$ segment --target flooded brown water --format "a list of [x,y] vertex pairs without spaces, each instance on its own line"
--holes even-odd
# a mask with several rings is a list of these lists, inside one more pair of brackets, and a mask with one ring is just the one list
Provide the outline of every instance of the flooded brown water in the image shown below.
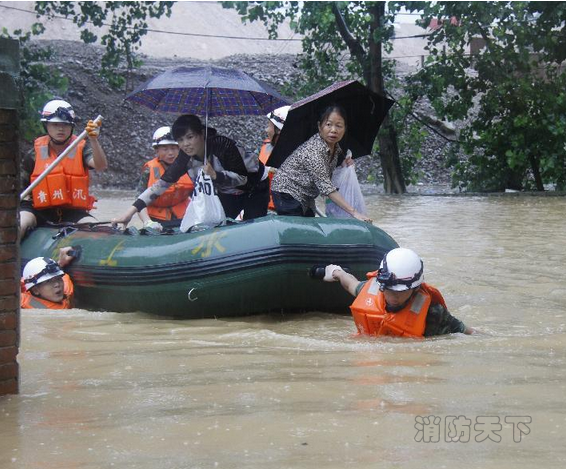
[[[0,468],[321,468],[552,468],[566,465],[566,365],[565,306],[566,199],[550,197],[395,197],[373,196],[368,199],[371,217],[403,246],[414,248],[424,259],[426,280],[441,289],[453,314],[481,333],[473,336],[455,335],[422,341],[353,339],[354,325],[349,317],[315,313],[285,318],[264,316],[225,320],[167,320],[144,315],[74,310],[59,313],[30,310],[22,312],[21,394],[0,399]],[[132,199],[113,196],[100,203],[101,220],[121,211]]]

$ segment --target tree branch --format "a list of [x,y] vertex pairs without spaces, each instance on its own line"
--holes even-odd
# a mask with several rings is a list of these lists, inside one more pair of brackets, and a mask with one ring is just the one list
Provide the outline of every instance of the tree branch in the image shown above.
[[351,33],[337,5],[337,2],[333,2],[332,9],[340,35],[345,42],[352,56],[354,56],[362,66],[366,83],[369,84],[369,69],[366,51],[363,48],[361,44]]

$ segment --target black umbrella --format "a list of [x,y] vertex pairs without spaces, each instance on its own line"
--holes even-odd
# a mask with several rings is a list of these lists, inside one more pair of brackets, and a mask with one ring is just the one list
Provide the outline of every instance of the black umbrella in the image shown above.
[[354,158],[370,154],[378,131],[388,111],[394,102],[371,91],[360,83],[354,80],[335,83],[319,92],[293,104],[290,109],[280,135],[267,163],[268,166],[279,167],[288,156],[299,146],[315,134],[318,130],[317,122],[321,112],[331,104],[337,104],[344,108],[348,118],[346,135],[339,145],[345,150],[350,149]]

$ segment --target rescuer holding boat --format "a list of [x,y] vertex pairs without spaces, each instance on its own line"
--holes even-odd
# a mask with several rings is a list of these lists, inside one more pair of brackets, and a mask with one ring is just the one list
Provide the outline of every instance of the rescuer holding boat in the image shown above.
[[378,270],[367,274],[368,280],[360,281],[353,275],[344,271],[339,265],[326,265],[324,280],[328,282],[339,281],[344,289],[356,297],[350,308],[357,328],[360,334],[377,336],[426,337],[454,333],[472,334],[473,330],[451,315],[447,308],[444,298],[438,289],[424,282],[424,266],[420,257],[412,250],[405,248],[395,248],[387,253],[383,259]]
[[74,287],[69,275],[64,272],[63,268],[72,262],[76,254],[75,248],[69,246],[65,248],[60,248],[58,262],[46,257],[38,257],[29,261],[24,268],[21,280],[21,288],[20,305],[22,309],[28,309],[32,308],[41,309],[67,309],[72,308],[72,304],[74,291]]

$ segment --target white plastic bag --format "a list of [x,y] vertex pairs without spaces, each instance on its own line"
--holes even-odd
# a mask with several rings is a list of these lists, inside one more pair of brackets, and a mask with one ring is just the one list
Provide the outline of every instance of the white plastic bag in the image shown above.
[[[365,203],[356,173],[354,164],[346,167],[341,166],[336,168],[332,176],[332,182],[339,190],[340,195],[358,212],[367,216]],[[348,218],[352,216],[329,199],[326,200],[326,215],[330,217]]]
[[181,232],[186,232],[192,227],[198,224],[214,227],[220,225],[226,220],[226,216],[212,180],[210,176],[206,175],[201,167],[198,173],[195,183],[191,201],[188,206],[180,226]]

